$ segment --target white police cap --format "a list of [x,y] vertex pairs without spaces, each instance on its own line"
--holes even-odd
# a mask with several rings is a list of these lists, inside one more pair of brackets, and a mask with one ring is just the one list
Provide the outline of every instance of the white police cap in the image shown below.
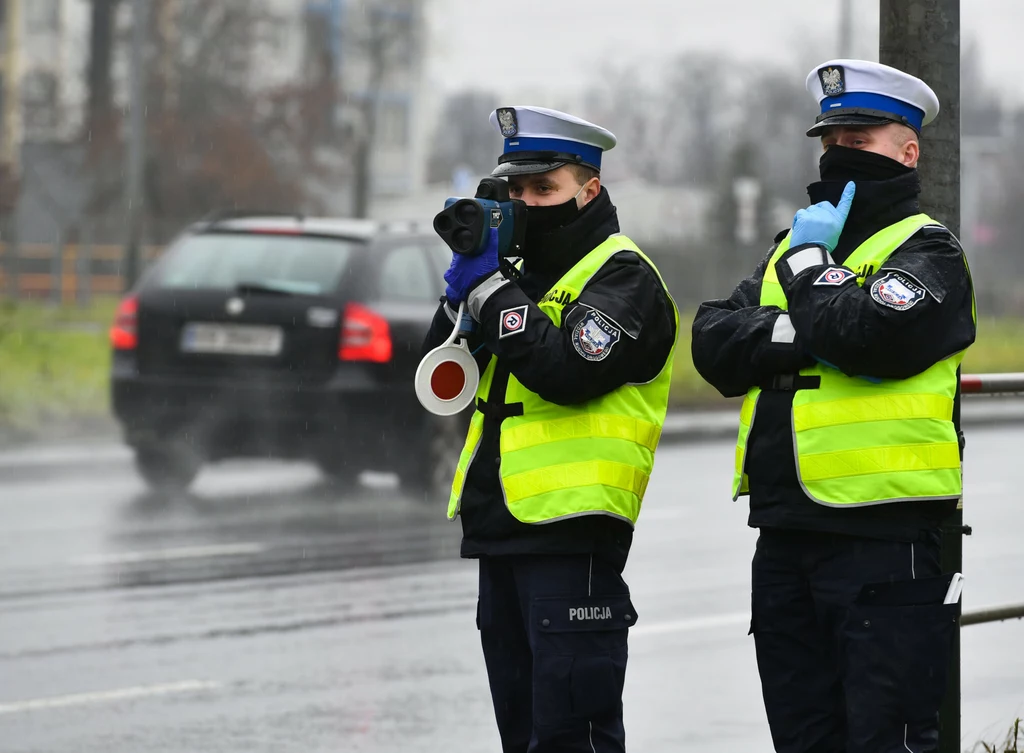
[[939,102],[935,93],[924,81],[892,67],[870,61],[838,59],[824,63],[810,72],[805,85],[820,105],[821,112],[812,128],[807,131],[807,136],[818,136],[825,127],[836,125],[876,125],[895,122],[909,126],[919,133],[923,126],[934,120],[939,111]]
[[490,115],[490,121],[504,137],[504,150],[492,175],[498,177],[511,175],[544,173],[566,164],[580,164],[600,171],[602,154],[616,145],[616,137],[610,131],[571,115],[552,109],[530,106],[500,107]]

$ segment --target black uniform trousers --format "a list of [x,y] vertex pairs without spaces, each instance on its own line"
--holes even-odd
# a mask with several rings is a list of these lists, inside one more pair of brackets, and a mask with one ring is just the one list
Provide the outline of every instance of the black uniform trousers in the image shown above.
[[945,690],[948,659],[958,607],[942,604],[951,576],[940,576],[938,534],[926,533],[916,542],[880,540],[816,532],[761,528],[752,566],[752,629],[766,710],[777,753],[926,753],[937,750],[938,729],[937,714]]
[[504,753],[614,753],[626,750],[621,701],[627,658],[627,632],[636,619],[627,587],[617,568],[593,555],[543,555],[481,556],[477,625],[479,629],[498,728]]

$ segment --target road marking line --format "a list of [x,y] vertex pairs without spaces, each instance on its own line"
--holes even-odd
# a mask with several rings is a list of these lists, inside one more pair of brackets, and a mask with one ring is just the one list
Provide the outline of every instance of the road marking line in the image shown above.
[[85,693],[0,704],[0,715],[29,711],[113,702],[173,694],[205,691],[220,688],[221,684],[216,682],[192,680],[169,684],[132,687],[109,691]]
[[48,448],[0,452],[0,468],[9,467],[32,467],[67,464],[93,464],[99,462],[129,462],[132,458],[132,453],[128,448],[115,446],[101,446],[96,448],[82,447]]
[[649,635],[688,631],[747,624],[750,620],[750,613],[732,613],[665,622],[656,623],[649,625],[640,625],[630,629],[630,635]]
[[259,543],[252,542],[226,545],[194,546],[145,551],[117,553],[87,556],[71,561],[72,565],[99,565],[135,563],[153,561],[162,561],[209,557],[255,554],[266,551],[266,546]]

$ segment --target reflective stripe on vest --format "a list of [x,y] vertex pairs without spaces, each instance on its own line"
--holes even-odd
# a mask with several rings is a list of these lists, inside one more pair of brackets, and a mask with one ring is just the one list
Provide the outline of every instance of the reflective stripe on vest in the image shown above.
[[[497,360],[493,355],[481,378],[477,398],[494,403],[523,403],[523,415],[503,419],[500,428],[500,480],[506,506],[517,520],[535,525],[576,516],[605,514],[636,524],[666,415],[675,346],[657,376],[647,384],[629,384],[582,404],[562,406],[545,401],[510,375],[504,395],[490,395]],[[592,277],[618,252],[631,250],[646,262],[665,286],[654,264],[626,237],[618,234],[607,239],[570,269],[541,299],[537,306],[559,327],[564,307],[577,299]],[[453,483],[447,515],[453,520],[458,514],[466,478],[481,442],[485,418],[479,410],[474,413]],[[678,331],[678,312],[672,302]]]
[[[820,388],[796,390],[791,417],[793,441],[796,448],[798,480],[809,498],[828,506],[862,506],[901,501],[958,498],[962,490],[958,437],[952,419],[958,369],[963,357],[963,351],[937,363],[921,373],[905,380],[882,380],[876,383],[847,375],[822,363],[800,371],[801,375],[820,377]],[[843,265],[856,271],[858,287],[879,270],[892,253],[925,226],[940,225],[926,215],[914,215],[879,231],[855,250]],[[749,389],[740,412],[740,430],[736,449],[733,488],[734,498],[749,492],[745,470],[747,439],[756,416],[760,388]],[[759,304],[788,310],[788,304],[778,279],[776,265],[789,248],[788,236],[779,245],[766,268]]]

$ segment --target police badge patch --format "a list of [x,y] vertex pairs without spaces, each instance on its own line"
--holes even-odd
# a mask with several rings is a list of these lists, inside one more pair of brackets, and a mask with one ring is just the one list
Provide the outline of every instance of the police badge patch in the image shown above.
[[837,267],[830,267],[816,279],[813,285],[818,286],[839,286],[847,281],[856,277],[855,273],[848,269]]
[[621,339],[621,330],[596,311],[590,310],[574,328],[572,336],[573,346],[580,356],[589,361],[602,361],[610,354],[612,347]]
[[527,304],[502,311],[500,317],[500,324],[499,339],[509,336],[520,334],[525,331],[525,325],[528,308]]
[[926,290],[921,286],[907,277],[897,273],[890,272],[873,283],[871,289],[871,298],[881,305],[900,311],[908,310],[925,296]]
[[818,73],[824,95],[830,97],[842,95],[846,91],[845,78],[845,72],[843,66],[830,66],[819,69]]
[[500,108],[496,111],[499,125],[502,136],[506,138],[515,137],[518,133],[518,127],[517,116],[515,110],[511,108]]

